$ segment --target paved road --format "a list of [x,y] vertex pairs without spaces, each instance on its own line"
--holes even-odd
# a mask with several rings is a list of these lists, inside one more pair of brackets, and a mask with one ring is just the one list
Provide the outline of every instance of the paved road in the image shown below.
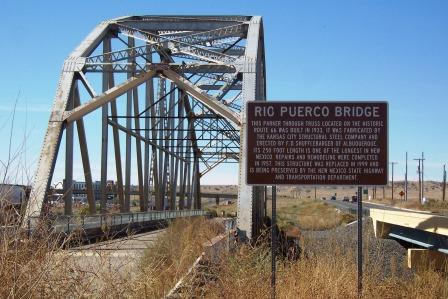
[[119,284],[124,284],[133,281],[137,272],[138,264],[146,249],[150,247],[165,230],[163,229],[137,235],[79,247],[59,252],[57,256],[61,261],[75,273],[91,283],[85,283],[90,288],[85,294],[94,293],[109,287],[112,281],[115,285],[112,287],[119,287]]
[[[411,210],[398,208],[396,207],[389,206],[378,204],[374,204],[364,201],[362,203],[364,213],[368,213],[368,212],[371,208],[378,209],[383,209],[393,211],[411,211]],[[344,210],[356,211],[357,209],[357,203],[347,202],[342,201],[338,200],[326,200],[325,202],[334,206],[337,208]],[[434,214],[429,212],[424,211],[412,210],[412,213],[413,212],[423,214]]]
[[143,254],[144,250],[150,247],[155,240],[166,230],[165,229],[158,230],[136,235],[107,241],[74,248],[68,250],[72,253],[81,254],[84,252],[93,251],[91,252],[106,251],[111,251],[132,252],[132,254]]

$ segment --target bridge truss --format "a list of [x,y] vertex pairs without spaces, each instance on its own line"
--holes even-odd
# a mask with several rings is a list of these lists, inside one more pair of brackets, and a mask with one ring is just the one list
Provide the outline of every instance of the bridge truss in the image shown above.
[[[131,175],[136,172],[141,211],[147,211],[151,204],[157,210],[172,209],[201,209],[200,179],[221,163],[239,163],[238,226],[243,237],[254,238],[260,229],[265,210],[265,188],[245,185],[245,101],[266,100],[263,31],[261,17],[239,16],[133,16],[109,20],[99,24],[71,54],[64,63],[24,219],[34,218],[40,215],[50,187],[61,143],[66,151],[61,159],[65,165],[64,193],[65,197],[65,214],[72,214],[74,147],[78,141],[90,214],[97,214],[93,186],[92,167],[100,168],[100,213],[107,213],[107,180],[115,179],[121,213],[129,212],[131,199]],[[91,151],[100,153],[100,166],[91,166]],[[87,138],[95,129],[101,138]]]

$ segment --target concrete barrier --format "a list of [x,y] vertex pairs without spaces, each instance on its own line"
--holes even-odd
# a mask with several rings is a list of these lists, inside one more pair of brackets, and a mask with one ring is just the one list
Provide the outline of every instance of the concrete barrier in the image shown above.
[[443,271],[448,271],[448,255],[435,251],[424,249],[409,248],[407,252],[407,258],[408,256],[407,263],[408,267],[419,270],[424,270],[428,268],[428,267],[436,270]]
[[235,240],[235,230],[231,230],[221,235],[217,236],[203,244],[204,250],[203,257],[204,261],[209,261],[207,262],[215,263],[219,262],[223,254],[230,252],[234,248]]
[[370,208],[370,217],[372,218],[375,236],[378,238],[392,238],[419,246],[420,248],[410,248],[407,253],[408,261],[408,267],[416,269],[433,268],[439,270],[447,270],[448,258],[448,217],[422,212],[406,210],[390,210],[383,208]]
[[201,264],[214,263],[219,262],[223,254],[225,254],[232,250],[235,240],[234,236],[235,234],[235,230],[228,230],[223,234],[219,235],[204,243],[203,244],[203,251],[186,273],[167,294],[164,298],[168,299],[181,298],[182,289],[185,282],[189,276],[194,275],[199,271]]
[[448,217],[427,213],[416,212],[407,210],[400,211],[396,210],[391,210],[379,208],[370,208],[370,216],[373,221],[375,236],[381,238],[386,237],[389,233],[391,225],[396,225],[420,230],[441,235],[448,236]]

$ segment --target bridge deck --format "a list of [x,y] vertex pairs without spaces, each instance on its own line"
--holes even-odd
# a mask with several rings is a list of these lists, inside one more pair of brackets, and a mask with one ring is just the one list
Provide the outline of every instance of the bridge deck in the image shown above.
[[[177,218],[200,216],[207,216],[209,212],[202,210],[167,210],[165,211],[156,211],[129,213],[110,214],[98,215],[74,216],[59,216],[48,224],[54,233],[62,233],[69,234],[73,232],[81,232],[87,235],[100,231],[104,233],[106,231],[110,232],[129,227],[134,227],[145,228],[164,221]],[[32,229],[31,225],[32,221],[29,221],[28,225],[30,230]]]
[[[375,236],[381,238],[391,238],[403,241],[428,249],[448,254],[448,217],[435,214],[423,211],[418,211],[403,209],[365,202],[363,202],[363,214],[372,218],[374,228]],[[337,201],[329,201],[327,202],[342,210],[346,210],[352,213],[356,213],[357,204],[353,203]]]

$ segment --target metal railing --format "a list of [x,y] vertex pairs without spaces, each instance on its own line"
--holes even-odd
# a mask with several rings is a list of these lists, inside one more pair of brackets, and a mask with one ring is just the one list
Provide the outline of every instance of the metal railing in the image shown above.
[[[185,217],[202,216],[208,216],[210,212],[202,210],[168,210],[164,211],[156,211],[128,213],[106,214],[87,215],[59,216],[47,221],[46,225],[55,233],[70,233],[74,231],[85,231],[89,230],[119,227],[130,225],[142,224],[147,223]],[[32,223],[39,223],[39,219],[28,219],[28,230],[32,230]]]

